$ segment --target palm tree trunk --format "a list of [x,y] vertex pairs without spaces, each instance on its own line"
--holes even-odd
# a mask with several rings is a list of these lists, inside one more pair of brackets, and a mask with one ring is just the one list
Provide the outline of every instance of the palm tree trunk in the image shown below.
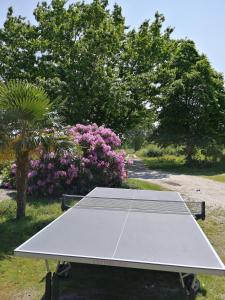
[[27,184],[28,180],[29,162],[29,153],[27,152],[22,152],[17,155],[16,158],[17,171],[16,172],[16,184],[17,194],[16,198],[17,204],[17,209],[16,218],[19,219],[25,217],[26,199]]

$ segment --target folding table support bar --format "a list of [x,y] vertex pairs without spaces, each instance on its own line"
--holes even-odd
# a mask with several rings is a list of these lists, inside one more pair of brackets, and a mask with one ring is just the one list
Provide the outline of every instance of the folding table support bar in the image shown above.
[[48,272],[46,275],[45,290],[45,300],[52,300],[52,276],[51,272]]
[[59,298],[59,278],[55,272],[54,271],[52,278],[52,293],[51,297],[52,296],[51,300],[58,300]]
[[192,296],[196,294],[200,288],[200,283],[198,279],[196,274],[188,273],[187,274],[179,273],[180,277],[180,280],[183,288],[186,289],[187,294],[188,296]]
[[59,264],[60,266],[60,262],[58,262],[56,272],[54,272],[52,276],[49,265],[48,260],[45,260],[46,267],[47,271],[45,285],[45,300],[58,300],[59,296],[59,278],[57,274],[57,272],[56,274]]
[[48,260],[45,260],[45,261],[47,272],[51,272],[50,271]]

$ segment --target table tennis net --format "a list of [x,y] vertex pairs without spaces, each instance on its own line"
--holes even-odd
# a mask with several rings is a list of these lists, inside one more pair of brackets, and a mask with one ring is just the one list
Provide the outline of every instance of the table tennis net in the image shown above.
[[198,219],[205,219],[205,206],[204,202],[176,201],[167,200],[163,200],[133,199],[111,198],[93,197],[87,196],[77,203],[76,208],[89,209],[118,210],[134,212],[153,213],[181,214],[194,215]]

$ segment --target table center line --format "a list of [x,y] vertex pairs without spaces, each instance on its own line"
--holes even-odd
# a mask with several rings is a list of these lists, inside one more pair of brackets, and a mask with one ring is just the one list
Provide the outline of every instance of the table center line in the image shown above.
[[128,218],[130,211],[130,207],[128,210],[124,221],[123,224],[120,235],[119,236],[115,249],[113,253],[112,257],[114,257],[118,248],[118,246],[122,236],[125,229],[125,228]]

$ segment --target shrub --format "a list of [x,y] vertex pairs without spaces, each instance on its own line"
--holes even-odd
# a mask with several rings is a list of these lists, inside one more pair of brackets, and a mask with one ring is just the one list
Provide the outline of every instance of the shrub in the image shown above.
[[218,161],[223,160],[224,152],[223,154],[224,148],[224,146],[220,145],[219,145],[214,141],[213,141],[204,148],[206,149],[201,149],[201,153],[206,157],[206,159],[210,161],[210,160],[214,162]]
[[183,148],[181,147],[176,147],[172,145],[170,146],[168,146],[164,148],[162,148],[164,156],[165,155],[179,155],[183,154]]
[[145,150],[143,151],[143,155],[149,157],[159,157],[163,156],[163,151],[158,145],[154,144],[149,144]]
[[155,147],[150,147],[152,148],[148,149],[147,153],[146,153],[148,157],[159,157],[163,156],[163,152],[161,148]]
[[152,115],[150,114],[147,116],[151,119],[146,119],[144,123],[136,124],[135,128],[134,128],[131,130],[126,131],[124,135],[123,134],[124,144],[127,148],[132,148],[135,152],[141,149],[145,144],[149,142],[151,135],[152,137],[153,127],[152,123],[153,125]]
[[138,152],[138,155],[146,157],[161,157],[165,155],[173,155],[177,156],[182,154],[182,147],[174,147],[173,145],[165,147],[161,147],[157,144],[148,144],[147,146],[142,149]]
[[124,151],[117,152],[116,150],[121,144],[121,140],[111,129],[103,127],[104,126],[99,127],[95,124],[86,126],[79,124],[69,129],[69,133],[73,136],[75,142],[79,144],[83,151],[83,155],[80,161],[80,170],[77,187],[78,187],[80,192],[85,192],[96,186],[117,186],[121,185],[123,179],[127,177],[125,153]]
[[76,180],[78,176],[79,166],[77,157],[73,157],[71,154],[64,152],[63,154],[59,155],[53,152],[42,154],[39,160],[32,160],[30,163],[30,171],[28,175],[28,193],[33,194],[37,193],[45,195],[50,195],[54,194],[58,195],[68,191],[72,186],[76,184]]
[[[64,192],[73,193],[86,193],[96,186],[110,186],[112,187],[121,185],[123,179],[127,177],[126,166],[125,152],[117,150],[121,143],[120,138],[110,129],[103,127],[99,127],[95,124],[89,125],[84,125],[79,124],[68,129],[68,133],[74,141],[81,148],[81,152],[74,156],[66,152],[59,154],[53,152],[41,154],[39,159],[30,161],[30,170],[28,176],[28,193],[33,194],[37,193],[47,195],[58,195]],[[5,187],[10,182],[15,188],[15,182],[12,181],[15,173],[15,166],[14,164],[3,179]]]
[[15,188],[15,179],[16,165],[8,162],[8,165],[5,165],[1,172],[2,178],[2,184],[1,182],[2,187],[10,189],[13,188]]

